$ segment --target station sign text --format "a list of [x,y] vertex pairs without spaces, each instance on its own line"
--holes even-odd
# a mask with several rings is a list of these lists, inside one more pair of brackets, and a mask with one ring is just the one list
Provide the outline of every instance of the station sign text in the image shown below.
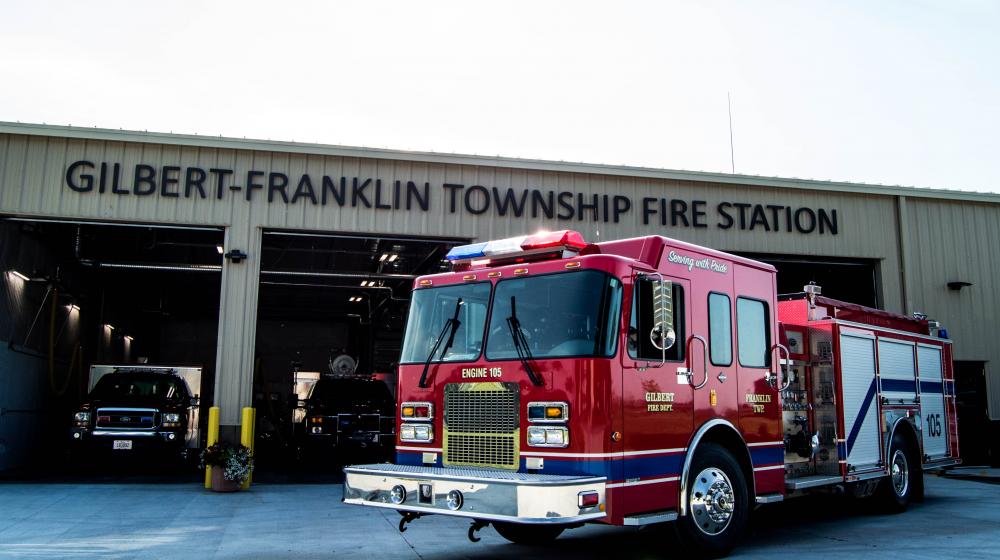
[[197,199],[201,200],[235,198],[251,201],[264,198],[270,204],[332,206],[384,210],[429,211],[436,196],[448,213],[523,217],[613,223],[635,216],[645,225],[696,228],[837,235],[839,230],[837,209],[833,209],[733,201],[723,201],[710,205],[707,201],[658,197],[633,198],[622,194],[605,194],[445,183],[432,187],[431,183],[362,177],[337,177],[255,170],[239,173],[232,169],[139,164],[127,169],[122,164],[81,160],[68,165],[65,175],[65,186],[75,192],[103,195]]

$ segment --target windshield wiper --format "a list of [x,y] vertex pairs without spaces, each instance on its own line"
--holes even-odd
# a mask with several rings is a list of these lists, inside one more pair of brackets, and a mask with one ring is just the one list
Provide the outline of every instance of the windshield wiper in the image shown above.
[[507,318],[507,322],[512,338],[515,350],[532,383],[536,386],[541,386],[544,384],[542,379],[533,369],[530,364],[532,357],[529,345],[516,314],[516,306],[515,297],[511,296],[511,315]]
[[451,333],[447,343],[441,353],[442,358],[452,345],[454,341],[455,335],[461,322],[458,318],[461,306],[463,302],[462,298],[458,298],[453,316],[447,320],[424,364],[424,367],[418,385],[419,388],[426,388],[426,380],[430,366],[450,327]]

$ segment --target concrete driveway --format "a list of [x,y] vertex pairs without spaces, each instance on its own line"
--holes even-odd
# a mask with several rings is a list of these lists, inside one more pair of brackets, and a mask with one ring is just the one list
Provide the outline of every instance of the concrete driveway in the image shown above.
[[[191,484],[92,484],[0,483],[0,558],[327,558],[344,559],[435,558],[573,558],[685,558],[665,528],[651,527],[640,530],[593,526],[568,531],[550,548],[528,548],[509,544],[489,528],[482,531],[480,543],[466,541],[467,521],[438,517],[416,520],[403,535],[396,530],[399,517],[395,512],[341,505],[339,484],[255,485],[251,491],[237,494],[214,494]],[[815,497],[769,506],[758,511],[743,545],[734,553],[733,558],[800,558],[805,555],[863,558],[997,558],[1000,547],[1000,485],[927,476],[926,483],[927,500],[901,515],[887,516],[870,513],[870,503],[839,497]]]

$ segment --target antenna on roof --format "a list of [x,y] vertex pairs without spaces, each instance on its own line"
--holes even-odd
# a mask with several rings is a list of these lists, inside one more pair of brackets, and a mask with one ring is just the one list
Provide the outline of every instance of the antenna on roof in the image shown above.
[[727,103],[729,118],[730,151],[731,153],[731,166],[732,174],[735,174],[734,147],[733,138],[732,112],[732,108],[731,97],[730,92],[727,91]]

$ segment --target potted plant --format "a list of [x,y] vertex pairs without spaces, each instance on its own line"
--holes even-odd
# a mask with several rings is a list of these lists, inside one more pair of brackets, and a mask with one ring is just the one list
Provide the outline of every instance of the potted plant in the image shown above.
[[208,447],[202,452],[201,461],[202,468],[212,466],[211,490],[218,492],[233,492],[239,490],[244,481],[248,478],[253,467],[253,458],[252,453],[246,446],[217,443]]

